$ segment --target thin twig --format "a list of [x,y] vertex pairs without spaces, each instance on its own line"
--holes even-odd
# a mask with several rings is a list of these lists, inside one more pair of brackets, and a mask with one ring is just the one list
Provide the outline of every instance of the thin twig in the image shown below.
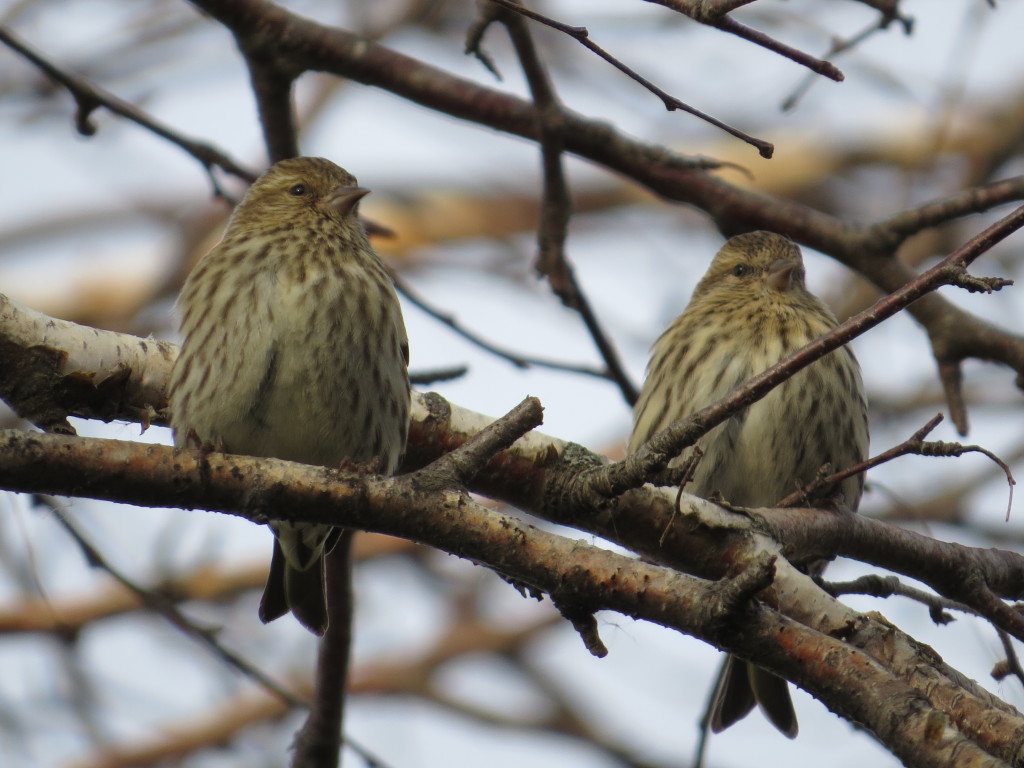
[[540,367],[612,380],[611,374],[607,371],[588,366],[571,364],[539,358],[528,357],[496,345],[484,339],[473,331],[461,325],[455,317],[431,305],[394,271],[389,268],[389,272],[397,290],[412,304],[448,327],[457,334],[478,347],[507,361],[517,368],[524,369],[531,367]]
[[1001,629],[997,629],[997,634],[1003,647],[1006,658],[997,664],[992,673],[993,678],[1000,682],[1003,679],[1009,674],[1013,674],[1023,686],[1024,684],[1024,671],[1009,634]]
[[567,304],[578,312],[591,335],[600,353],[608,366],[609,377],[618,385],[625,401],[631,407],[635,404],[639,396],[638,390],[630,378],[619,358],[608,336],[604,332],[594,311],[585,294],[581,291],[570,266],[566,264],[572,292],[562,297],[564,302],[569,297]]
[[953,610],[970,615],[979,616],[978,612],[962,602],[950,599],[903,584],[896,576],[867,575],[848,582],[821,582],[822,588],[834,597],[849,594],[856,594],[882,598],[894,596],[903,596],[921,603],[927,607],[933,621],[940,625],[950,623],[954,619],[946,611]]
[[427,386],[439,382],[449,381],[463,377],[468,373],[468,366],[455,366],[447,368],[433,369],[410,372],[409,377],[410,383],[415,386]]
[[221,188],[213,170],[214,166],[251,184],[258,175],[241,166],[223,152],[204,142],[188,138],[157,120],[123,99],[60,67],[35,50],[6,27],[0,26],[0,41],[32,63],[54,81],[68,90],[77,105],[75,120],[77,130],[84,136],[93,136],[97,129],[91,118],[92,112],[102,107],[147,129],[179,147],[200,162],[209,177],[217,196],[229,199]]
[[525,8],[514,0],[489,0],[493,3],[566,34],[597,55],[660,98],[668,111],[681,110],[693,115],[707,122],[756,148],[761,156],[768,159],[773,155],[774,147],[771,143],[751,136],[685,103],[661,89],[600,47],[589,38],[589,32],[586,27],[572,26],[561,23],[534,11]]
[[[899,20],[906,36],[911,35],[913,30],[913,18],[899,14],[897,9],[890,12],[883,12],[878,21],[868,26],[860,32],[846,39],[835,39],[826,55],[828,59],[849,51],[878,32],[887,30],[893,21]],[[817,80],[812,74],[807,74],[788,97],[781,104],[782,111],[788,111],[792,110]]]
[[737,7],[747,3],[734,1],[719,4],[716,8],[703,1],[695,5],[687,0],[646,0],[676,11],[698,22],[735,35],[774,52],[803,66],[818,74],[836,81],[844,80],[844,74],[831,63],[817,58],[797,49],[791,47],[759,31],[746,26],[729,17],[728,13]]
[[166,597],[140,586],[112,565],[95,545],[91,542],[66,513],[58,499],[41,494],[37,496],[50,508],[56,519],[80,547],[89,565],[103,570],[119,583],[138,597],[146,608],[163,616],[176,628],[204,645],[226,663],[251,679],[291,707],[305,707],[307,704],[236,653],[226,648],[217,641],[215,630],[200,627],[187,617]]
[[464,53],[472,55],[499,81],[504,80],[493,58],[483,47],[483,39],[486,32],[494,20],[493,14],[484,10],[492,6],[480,6],[478,14],[467,30],[464,48]]
[[[90,566],[100,568],[131,592],[136,595],[145,607],[163,616],[176,628],[206,647],[227,664],[252,680],[292,708],[306,708],[308,704],[276,682],[266,674],[239,655],[220,644],[216,637],[216,630],[200,627],[183,614],[167,597],[140,586],[114,567],[91,542],[66,513],[58,499],[39,493],[37,497],[47,505],[61,524],[82,550]],[[346,735],[343,739],[344,743],[364,760],[368,766],[384,766],[383,762],[366,748]]]
[[544,184],[538,240],[537,271],[545,277],[562,302],[580,315],[606,365],[609,377],[617,383],[627,403],[632,407],[638,396],[637,389],[630,379],[611,341],[598,319],[589,300],[581,288],[565,251],[572,205],[562,161],[564,149],[563,130],[563,110],[547,72],[540,60],[526,24],[519,15],[501,12],[498,17],[508,30],[537,108],[539,142],[541,147]]
[[691,482],[704,453],[699,446],[694,446],[692,451],[679,469],[680,475],[672,515],[666,522],[659,539],[659,546],[663,546],[667,536],[671,530],[672,524],[681,512],[682,498],[685,486]]
[[817,478],[779,501],[775,506],[780,507],[794,506],[805,503],[815,491],[822,487],[832,487],[850,477],[864,473],[873,468],[896,458],[910,454],[933,457],[958,457],[966,453],[973,452],[984,454],[1000,468],[1006,477],[1009,487],[1009,497],[1007,511],[1008,521],[1013,498],[1013,490],[1016,483],[1008,464],[989,450],[976,445],[964,445],[955,442],[925,441],[925,437],[942,421],[943,417],[941,413],[935,416],[909,438],[901,443],[867,460],[824,477]]
[[712,25],[719,30],[728,32],[770,50],[836,82],[842,82],[845,78],[842,71],[829,62],[817,58],[778,41],[764,33],[742,24],[729,17],[724,17],[720,22]]

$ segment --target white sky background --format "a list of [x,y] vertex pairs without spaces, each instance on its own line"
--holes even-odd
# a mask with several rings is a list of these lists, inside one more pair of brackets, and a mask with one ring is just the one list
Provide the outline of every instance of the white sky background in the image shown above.
[[[920,0],[903,6],[917,21],[911,38],[894,27],[836,61],[848,80],[816,83],[795,112],[780,114],[778,105],[805,75],[801,67],[731,36],[696,26],[646,2],[561,0],[543,6],[554,18],[588,27],[594,40],[679,98],[776,145],[775,165],[797,162],[808,137],[823,143],[898,133],[927,137],[941,114],[943,94],[961,78],[966,104],[984,103],[1022,82],[1024,5],[1007,1],[991,12],[981,0]],[[58,211],[102,212],[179,199],[183,214],[207,204],[211,190],[197,163],[176,148],[102,111],[94,116],[100,132],[88,140],[74,135],[69,98],[52,101],[58,120],[26,122],[32,99],[4,89],[0,104],[0,232],[45,221]],[[73,0],[18,18],[16,32],[62,64],[91,63],[91,77],[187,134],[207,140],[255,168],[263,156],[247,75],[227,32],[203,23],[182,43],[158,48],[167,64],[128,76],[104,57],[134,4]],[[483,194],[538,189],[538,150],[526,142],[430,113],[386,93],[352,84],[305,136],[303,151],[336,159],[374,190],[363,211],[412,189],[467,188]],[[592,659],[568,627],[549,632],[537,649],[538,664],[581,699],[604,729],[660,762],[687,764],[718,654],[696,641],[615,615],[600,617],[608,658]],[[638,382],[652,341],[682,306],[721,239],[700,214],[656,203],[574,219],[569,249],[583,286]],[[433,247],[405,277],[428,300],[496,343],[539,357],[597,363],[593,345],[578,320],[531,277],[532,233],[502,243],[462,242]],[[239,681],[154,618],[127,617],[89,629],[78,649],[103,697],[102,728],[114,742],[148,737],[163,723],[195,716]],[[530,394],[546,405],[544,431],[602,451],[617,447],[630,430],[630,411],[609,383],[540,369],[521,371],[478,350],[414,308],[406,307],[414,371],[468,364],[469,376],[434,388],[460,405],[498,416]],[[349,706],[348,732],[394,768],[466,765],[603,766],[594,754],[561,740],[486,728],[415,702],[356,699]],[[126,281],[159,281],[172,265],[172,237],[158,224],[136,213],[116,232],[108,227],[27,246],[10,240],[0,253],[0,290],[35,307]],[[270,554],[267,532],[216,514],[127,509],[77,499],[71,508],[117,564],[140,578],[176,564]],[[557,58],[556,85],[569,108],[613,122],[632,135],[691,153],[726,152],[757,175],[770,162],[691,116],[664,111],[661,102],[574,43],[552,33],[537,35],[541,49]],[[0,640],[0,718],[21,718],[41,736],[22,742],[0,729],[0,765],[65,766],[90,743],[72,719],[61,720],[34,697],[59,699],[64,692],[48,639]],[[710,766],[764,765],[895,766],[896,760],[801,692],[796,695],[802,735],[790,743],[755,715],[711,742]],[[358,573],[357,659],[397,653],[443,627],[439,601],[410,574],[377,562]],[[1012,681],[1002,689],[987,676],[1000,651],[991,628],[965,620],[934,630],[923,607],[903,601],[848,600],[859,609],[877,611],[937,649],[953,666],[1021,706],[1023,696]],[[934,368],[923,333],[909,318],[899,317],[854,343],[871,389],[891,395],[934,386]],[[52,522],[10,495],[0,497],[0,536],[56,558],[36,563],[49,595],[81,594],[96,577]],[[765,12],[781,9],[791,20],[774,35],[813,54],[823,51],[830,34],[853,35],[875,17],[857,3],[763,1],[737,17],[763,28]],[[466,77],[523,94],[524,86],[499,28],[486,38],[506,80],[499,84],[450,39],[407,30],[382,43]],[[247,615],[201,617],[228,625],[224,640],[268,668],[283,669],[313,643],[287,620],[258,628],[254,594]],[[983,458],[906,460],[873,472],[870,479],[908,500],[987,468]],[[451,692],[472,701],[529,713],[537,696],[495,665],[466,663],[445,678]],[[856,209],[868,220],[932,198],[944,190],[932,180],[885,187]],[[997,451],[1014,444],[1021,422],[985,409],[973,409],[971,439]],[[946,293],[981,315],[1019,330],[1024,312],[1016,288],[991,298]],[[1006,402],[1018,397],[1008,370],[971,364],[968,385]],[[287,744],[268,735],[264,755],[226,751],[189,764],[207,766],[271,765]],[[976,515],[987,528],[1003,526],[1006,485],[996,480],[979,491]],[[489,610],[500,622],[537,614],[538,608],[498,583]],[[834,295],[843,269],[809,253],[809,282],[821,295]],[[920,423],[873,423],[873,451],[880,451],[920,426]],[[135,425],[81,424],[81,433],[139,440]],[[571,160],[574,185],[611,181],[602,170]],[[323,21],[337,21],[335,4],[306,2],[291,5]],[[26,65],[6,49],[0,49],[0,85]],[[189,6],[165,1],[137,6],[188,20]],[[839,581],[861,572],[854,564],[836,563],[828,574]],[[977,274],[1004,274],[1001,264],[982,258]],[[863,503],[867,512],[889,502],[876,492]],[[0,601],[13,597],[13,586],[0,580]],[[955,440],[952,428],[943,424],[933,437]],[[172,335],[171,307],[157,323]],[[167,432],[153,429],[141,439],[168,440]],[[171,532],[177,545],[153,555]],[[963,540],[964,531],[929,531]]]

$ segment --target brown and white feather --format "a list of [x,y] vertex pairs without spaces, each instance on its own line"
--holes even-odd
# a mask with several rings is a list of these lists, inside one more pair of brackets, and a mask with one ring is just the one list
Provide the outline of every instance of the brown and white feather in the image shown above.
[[[408,344],[399,302],[387,272],[365,235],[351,199],[365,195],[348,172],[322,158],[298,158],[278,163],[254,184],[231,218],[222,241],[202,259],[187,280],[180,297],[183,344],[170,381],[171,423],[180,446],[192,432],[201,440],[230,452],[328,466],[379,461],[386,473],[395,472],[405,445],[409,409]],[[330,527],[272,523],[289,570],[301,572],[320,567]]]
[[[688,306],[655,343],[643,389],[634,411],[634,427],[628,448],[631,453],[668,425],[716,402],[743,383],[836,326],[836,320],[824,304],[806,289],[801,253],[794,243],[774,233],[754,232],[732,238],[723,246],[696,288]],[[844,346],[809,365],[756,402],[711,430],[697,442],[703,454],[685,491],[708,499],[719,495],[733,505],[748,507],[769,507],[816,478],[825,465],[835,472],[865,460],[868,449],[867,407],[859,367],[850,349]],[[767,672],[729,657],[721,675],[711,709],[711,728],[717,732],[746,715],[757,702],[780,731],[793,738],[798,728],[785,681]],[[864,485],[861,475],[844,480],[838,488],[821,488],[817,499],[856,511]],[[674,463],[682,462],[692,454],[693,448],[684,450]],[[822,563],[807,566],[820,571]]]

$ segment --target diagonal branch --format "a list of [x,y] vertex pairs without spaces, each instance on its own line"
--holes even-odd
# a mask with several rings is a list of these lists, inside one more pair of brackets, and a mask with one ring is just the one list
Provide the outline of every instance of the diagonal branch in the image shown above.
[[[370,529],[406,537],[482,563],[516,581],[551,595],[557,603],[611,610],[688,633],[794,680],[846,717],[867,727],[910,766],[947,765],[953,754],[1006,759],[1012,747],[1004,735],[1024,728],[1024,720],[1011,711],[995,708],[936,659],[911,652],[898,665],[913,664],[916,688],[902,680],[886,661],[833,636],[813,630],[759,603],[731,604],[732,580],[720,586],[541,530],[474,503],[462,491],[423,489],[417,473],[393,478],[351,474],[285,462],[99,439],[6,432],[0,435],[0,483],[33,492],[41,482],[53,490],[113,500],[211,508],[262,521],[265,509],[287,510],[290,519]],[[962,731],[948,726],[939,739],[925,726],[933,716],[952,717],[949,700],[955,687],[957,704],[986,722],[985,732],[973,732],[968,721]],[[865,645],[904,646],[891,627],[868,619],[859,623]],[[729,611],[741,611],[744,632],[731,631]],[[844,670],[857,669],[856,683]]]
[[816,479],[777,502],[775,506],[784,507],[806,504],[815,490],[821,487],[837,484],[850,477],[864,473],[877,466],[909,454],[936,457],[959,457],[966,453],[980,453],[988,458],[1001,469],[1005,476],[1009,487],[1009,495],[1007,507],[1007,519],[1008,521],[1013,499],[1013,489],[1016,483],[1009,465],[994,453],[978,445],[964,445],[955,442],[933,441],[926,441],[925,437],[942,421],[942,414],[937,414],[905,441],[877,455],[855,465]]
[[[878,32],[887,30],[894,21],[899,21],[904,30],[904,34],[908,36],[912,34],[914,21],[912,17],[905,16],[898,9],[898,0],[888,7],[879,9],[880,13],[879,19],[858,33],[846,39],[835,39],[825,58],[831,58],[854,48]],[[783,101],[781,107],[783,111],[791,111],[817,80],[809,73],[797,86],[792,94]]]
[[256,174],[240,165],[222,151],[206,143],[187,137],[157,120],[123,99],[91,83],[83,77],[67,71],[35,50],[6,27],[0,26],[0,41],[32,63],[55,82],[67,89],[77,104],[75,119],[77,131],[84,136],[92,136],[96,131],[96,126],[91,120],[92,113],[100,108],[104,108],[143,127],[179,147],[200,162],[209,177],[217,195],[226,198],[213,172],[214,166],[250,183],[255,180]]
[[608,371],[592,367],[533,357],[529,357],[496,345],[464,326],[452,315],[431,305],[420,295],[394,270],[388,269],[389,273],[399,293],[412,304],[443,324],[460,336],[481,349],[505,360],[517,368],[524,369],[532,366],[608,379],[610,375]]
[[137,584],[113,566],[102,553],[85,535],[66,513],[58,500],[47,497],[44,493],[41,497],[50,508],[56,519],[78,545],[90,566],[102,569],[116,581],[134,594],[146,608],[162,616],[173,626],[184,634],[200,643],[228,665],[252,680],[286,704],[292,707],[301,707],[305,704],[296,696],[241,656],[220,643],[215,629],[201,627],[182,613],[172,600]]
[[727,14],[736,8],[753,0],[731,0],[712,2],[705,0],[646,0],[666,7],[701,23],[735,35],[791,60],[818,74],[839,82],[844,80],[844,74],[830,62],[816,58],[736,21]]
[[706,122],[755,147],[763,158],[770,159],[774,152],[774,147],[771,143],[751,136],[683,102],[665,91],[620,61],[590,39],[588,30],[584,27],[566,25],[524,7],[516,0],[488,0],[492,3],[567,34],[588,49],[661,99],[667,110],[672,111],[677,110],[684,111]]

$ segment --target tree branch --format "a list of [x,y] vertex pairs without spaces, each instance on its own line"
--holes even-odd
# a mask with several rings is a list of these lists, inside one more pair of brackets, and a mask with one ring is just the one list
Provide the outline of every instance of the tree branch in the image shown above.
[[609,378],[618,385],[627,403],[632,407],[639,394],[625,370],[611,341],[599,321],[588,298],[579,285],[565,248],[572,211],[572,202],[563,168],[563,110],[546,69],[542,63],[526,24],[522,18],[510,11],[523,8],[518,3],[508,0],[508,5],[500,3],[505,10],[494,14],[506,27],[522,67],[537,109],[539,137],[544,181],[538,241],[537,271],[547,279],[552,289],[564,304],[580,315],[606,365]]
[[487,352],[503,359],[518,368],[540,367],[607,379],[611,378],[608,371],[588,366],[571,364],[557,361],[525,356],[513,351],[500,347],[488,341],[470,329],[465,327],[453,316],[430,304],[414,290],[394,270],[388,269],[389,273],[399,293],[410,302],[466,340]]
[[720,0],[709,2],[705,0],[646,0],[666,7],[701,23],[738,36],[774,52],[799,64],[818,74],[838,82],[844,81],[844,74],[830,62],[818,59],[806,53],[793,48],[759,31],[746,26],[733,19],[727,15],[739,6],[748,4],[754,0]]
[[[473,481],[472,489],[544,515],[551,520],[615,540],[647,557],[705,576],[719,578],[766,552],[780,551],[755,530],[769,531],[800,557],[829,556],[840,553],[911,575],[940,590],[958,594],[966,582],[948,576],[972,567],[991,593],[1019,599],[1024,559],[1007,551],[971,549],[943,543],[860,518],[810,510],[772,510],[761,516],[730,514],[705,501],[683,495],[684,515],[677,510],[675,492],[649,488],[629,492],[597,509],[562,504],[558,494],[569,478],[601,463],[601,459],[577,447],[531,432],[492,459]],[[32,490],[25,484],[40,483],[49,491],[96,495],[144,504],[201,504],[209,509],[241,503],[253,519],[262,520],[262,510],[292,508],[315,513],[315,504],[282,501],[280,493],[290,493],[286,479],[297,467],[283,463],[286,473],[249,477],[221,455],[192,454],[195,465],[182,465],[182,453],[168,448],[102,441],[102,454],[86,467],[75,452],[96,443],[52,436],[10,433],[16,447],[4,453],[0,468],[5,486]],[[765,594],[784,612],[829,634],[844,634],[853,625],[862,629],[847,639],[886,662],[902,679],[917,679],[931,697],[939,696],[953,709],[965,707],[964,691],[970,692],[969,707],[988,716],[1006,706],[944,666],[932,677],[922,676],[912,641],[896,643],[903,651],[893,658],[892,629],[862,624],[862,619],[834,601],[827,603],[804,575],[779,558],[772,592]],[[468,514],[475,508],[462,493],[443,492],[447,512],[429,514],[408,506],[408,492],[402,490],[397,519],[408,537],[430,542],[491,566],[521,583],[555,590],[556,599],[596,610],[604,604],[589,594],[565,593],[560,576],[540,580],[526,564],[548,551],[523,553],[524,532],[517,523],[509,527],[503,519],[492,528]],[[423,466],[457,447],[491,421],[454,407],[436,395],[417,395],[406,469]],[[325,468],[301,468],[302,473],[316,472],[331,487],[330,512],[316,520],[372,529],[380,514],[367,491],[339,485],[340,475]],[[63,343],[80,350],[82,331],[101,344],[106,333],[79,328],[69,323],[47,331],[47,344]],[[447,528],[453,519],[471,526],[474,549],[463,549],[464,532]],[[338,519],[344,498],[367,514],[357,519]],[[304,475],[296,485],[314,494],[320,486]],[[194,472],[197,482],[185,498],[182,478]],[[43,441],[63,440],[57,450],[40,449]],[[129,418],[143,410],[135,403],[124,403]],[[998,742],[1005,734],[1001,726],[985,732]],[[91,381],[96,372],[74,371],[74,377]],[[568,563],[566,551],[558,549],[553,562]],[[219,486],[225,480],[235,484],[232,494]],[[526,558],[513,568],[505,558]],[[498,537],[487,546],[486,529]],[[800,682],[791,669],[778,671]],[[140,477],[125,473],[125,466],[139,471]],[[133,381],[132,371],[126,371],[126,384]],[[609,574],[594,577],[604,585]],[[68,487],[53,488],[55,479]],[[704,522],[694,526],[693,515]]]
[[[218,509],[262,523],[267,509],[296,511],[287,518],[369,529],[406,537],[485,564],[517,582],[592,610],[607,609],[683,631],[756,662],[797,682],[850,719],[867,727],[910,766],[939,766],[954,754],[1007,759],[1006,731],[1024,729],[1024,719],[987,697],[981,698],[957,675],[942,682],[952,671],[914,653],[885,661],[833,636],[813,630],[759,603],[735,603],[733,583],[713,584],[536,529],[474,503],[462,491],[424,490],[417,473],[393,478],[353,474],[284,462],[106,440],[8,432],[0,433],[0,480],[6,487],[35,492],[41,484],[54,491],[127,502]],[[861,619],[858,643],[889,648],[903,644],[892,628]],[[946,726],[938,738],[929,724],[935,716],[947,721],[967,708],[973,716],[957,729]],[[902,666],[913,662],[915,680],[926,684],[928,692],[901,681],[890,665]],[[982,714],[987,726],[983,734],[969,730]],[[743,633],[728,628],[741,617]],[[951,705],[952,688],[957,689],[956,706]]]
[[756,148],[763,158],[770,159],[774,152],[774,147],[771,143],[751,136],[689,105],[668,93],[609,53],[590,39],[588,30],[584,27],[566,25],[524,7],[516,0],[488,0],[505,9],[539,22],[568,35],[652,93],[659,97],[668,111],[680,110],[695,116]]
[[179,147],[199,161],[208,175],[217,195],[226,198],[213,172],[214,166],[250,183],[255,180],[257,174],[244,168],[222,151],[204,142],[189,138],[170,128],[123,99],[60,67],[35,50],[6,27],[0,26],[0,41],[32,63],[55,82],[67,89],[76,102],[77,108],[75,118],[76,128],[82,136],[93,136],[97,130],[91,119],[92,112],[102,107],[135,123]]

